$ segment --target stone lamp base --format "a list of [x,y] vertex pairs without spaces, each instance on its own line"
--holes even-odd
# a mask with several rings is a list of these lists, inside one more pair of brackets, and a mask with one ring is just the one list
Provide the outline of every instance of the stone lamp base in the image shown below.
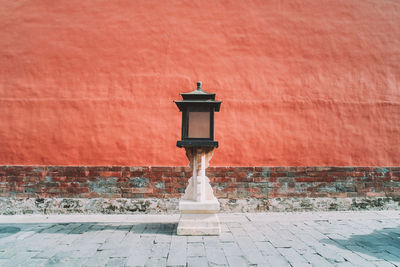
[[181,214],[177,230],[177,235],[220,235],[221,230],[219,220],[217,214],[220,208],[219,202],[215,198],[215,200],[201,202],[197,202],[189,200],[180,200],[179,207]]
[[181,215],[177,230],[177,235],[219,235],[221,231],[219,220],[216,213],[220,210],[220,205],[218,201],[215,197],[208,178],[205,174],[205,170],[208,166],[208,163],[212,156],[213,152],[213,148],[186,148],[186,153],[193,171],[193,176],[189,179],[189,183],[182,198],[179,203],[179,208]]

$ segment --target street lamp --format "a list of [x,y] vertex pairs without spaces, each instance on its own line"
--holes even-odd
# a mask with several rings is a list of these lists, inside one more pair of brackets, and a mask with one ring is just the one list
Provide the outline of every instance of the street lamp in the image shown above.
[[181,140],[177,141],[177,146],[185,148],[190,164],[193,173],[190,179],[184,195],[179,202],[179,208],[181,215],[177,230],[177,235],[219,235],[221,230],[217,214],[220,208],[219,203],[212,190],[209,179],[206,175],[205,171],[213,154],[214,147],[218,147],[218,142],[214,140],[214,112],[219,112],[222,101],[215,101],[215,94],[208,93],[202,90],[201,86],[201,82],[197,82],[197,89],[189,93],[181,93],[183,100],[178,101],[174,101],[182,113],[182,123]]

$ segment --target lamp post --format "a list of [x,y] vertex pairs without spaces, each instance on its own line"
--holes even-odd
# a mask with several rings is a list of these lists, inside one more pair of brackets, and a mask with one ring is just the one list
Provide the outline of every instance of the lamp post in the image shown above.
[[182,131],[181,140],[177,141],[177,146],[185,148],[188,159],[193,172],[188,185],[182,198],[179,203],[179,208],[181,215],[177,230],[177,235],[220,235],[220,230],[219,220],[216,213],[220,210],[219,202],[214,195],[208,178],[205,171],[212,157],[214,148],[218,147],[218,142],[214,140],[214,112],[219,112],[222,101],[215,101],[215,94],[204,92],[201,87],[201,82],[197,82],[197,89],[189,93],[181,93],[183,100],[178,101],[174,101],[182,113]]

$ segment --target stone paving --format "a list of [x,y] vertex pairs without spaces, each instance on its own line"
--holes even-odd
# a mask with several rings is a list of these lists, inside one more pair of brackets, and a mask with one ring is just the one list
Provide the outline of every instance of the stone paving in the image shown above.
[[176,229],[179,215],[51,215],[28,215],[0,216],[0,266],[7,266],[400,266],[400,211],[370,211],[358,212],[263,213],[219,214],[223,233],[219,236],[176,236]]

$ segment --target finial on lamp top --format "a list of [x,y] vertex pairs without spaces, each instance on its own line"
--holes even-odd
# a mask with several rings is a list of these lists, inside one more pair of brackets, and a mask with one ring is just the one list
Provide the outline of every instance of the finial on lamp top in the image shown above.
[[202,83],[203,82],[199,81],[197,83],[197,90],[202,90],[201,87]]

